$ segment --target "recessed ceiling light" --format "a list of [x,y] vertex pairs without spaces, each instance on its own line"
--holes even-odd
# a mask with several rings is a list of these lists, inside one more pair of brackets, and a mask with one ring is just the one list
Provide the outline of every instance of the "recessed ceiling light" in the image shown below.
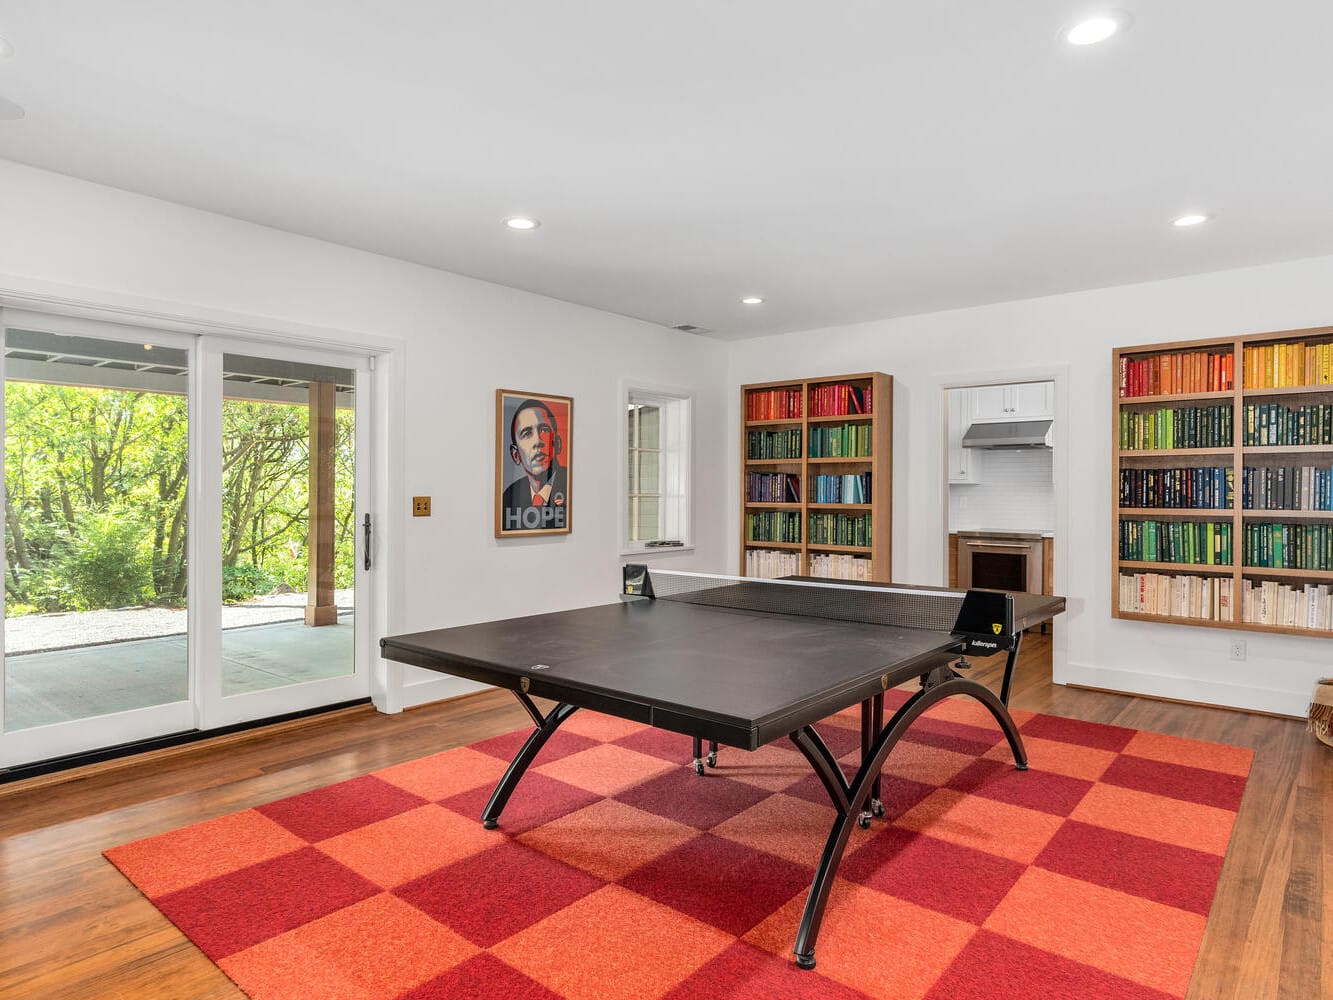
[[1064,31],[1064,38],[1070,45],[1085,46],[1099,43],[1128,28],[1130,21],[1129,15],[1121,11],[1109,11],[1081,20]]
[[21,106],[1,96],[0,97],[0,121],[13,121],[25,118],[25,111]]
[[1181,228],[1192,227],[1206,222],[1210,217],[1205,214],[1189,214],[1178,217],[1173,221],[1173,226]]
[[540,222],[535,219],[527,217],[512,217],[505,220],[505,225],[512,229],[525,231],[534,229],[540,226]]
[[742,304],[749,305],[758,305],[763,303],[763,298],[756,296],[748,296],[741,299]]

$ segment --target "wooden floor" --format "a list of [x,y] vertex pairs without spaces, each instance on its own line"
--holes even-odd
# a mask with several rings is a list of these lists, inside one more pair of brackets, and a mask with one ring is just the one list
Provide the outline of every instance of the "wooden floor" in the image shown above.
[[[489,692],[388,717],[364,708],[292,729],[133,764],[53,785],[24,788],[0,785],[0,998],[177,1000],[241,997],[242,993],[99,855],[109,847],[358,775],[529,724],[526,715],[506,692]],[[1027,638],[1011,704],[1028,710],[1254,748],[1257,752],[1188,997],[1197,1000],[1333,997],[1333,886],[1333,753],[1306,733],[1304,723],[1054,686],[1050,682],[1050,639],[1032,633]],[[976,668],[978,679],[995,684],[997,664]]]

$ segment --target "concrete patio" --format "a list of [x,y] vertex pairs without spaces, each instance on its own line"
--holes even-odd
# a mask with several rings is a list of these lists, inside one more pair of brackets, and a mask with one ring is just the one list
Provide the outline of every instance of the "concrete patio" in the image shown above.
[[[17,654],[11,651],[5,659],[5,730],[11,732],[44,725],[183,700],[186,696],[186,635],[178,633]],[[299,619],[223,628],[223,694],[232,695],[342,675],[351,672],[353,660],[353,614],[340,608],[338,624],[311,628]]]

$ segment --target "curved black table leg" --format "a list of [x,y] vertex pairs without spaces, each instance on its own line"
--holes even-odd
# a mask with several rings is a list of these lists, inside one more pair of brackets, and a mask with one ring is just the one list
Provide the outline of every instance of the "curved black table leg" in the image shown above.
[[962,678],[945,668],[931,673],[924,686],[899,708],[885,728],[876,735],[852,782],[848,784],[836,762],[814,730],[807,726],[790,737],[811,764],[828,791],[837,815],[817,867],[801,920],[794,949],[798,966],[803,969],[815,969],[815,944],[834,879],[847,843],[888,756],[913,722],[937,702],[954,695],[969,695],[986,706],[1005,733],[1018,769],[1027,770],[1027,756],[1016,726],[1002,702],[990,689],[976,682]]
[[482,814],[482,821],[485,828],[494,830],[498,825],[498,818],[519,781],[532,761],[550,737],[567,718],[577,710],[577,706],[561,702],[544,717],[525,692],[514,691],[515,695],[534,720],[537,727],[530,735],[507,769],[492,794]]

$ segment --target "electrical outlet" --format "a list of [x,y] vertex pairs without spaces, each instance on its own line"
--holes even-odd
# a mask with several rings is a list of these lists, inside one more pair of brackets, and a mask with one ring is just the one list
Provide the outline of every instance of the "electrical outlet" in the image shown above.
[[1234,639],[1230,641],[1230,659],[1234,661],[1244,661],[1247,657],[1246,641],[1242,639]]
[[414,517],[431,516],[431,496],[414,496],[412,499],[412,513]]

